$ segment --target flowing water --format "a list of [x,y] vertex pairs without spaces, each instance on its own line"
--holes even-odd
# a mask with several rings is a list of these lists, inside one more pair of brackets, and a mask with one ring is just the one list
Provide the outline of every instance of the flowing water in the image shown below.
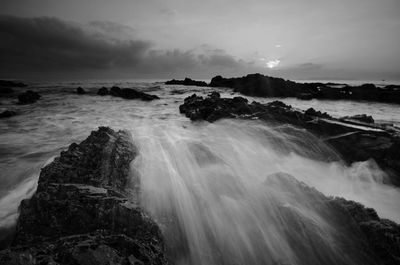
[[[356,249],[357,239],[347,235],[342,223],[323,202],[323,197],[317,192],[306,192],[300,181],[328,196],[339,196],[359,202],[376,210],[380,216],[400,223],[400,189],[382,183],[386,176],[373,161],[366,161],[347,166],[339,160],[339,156],[320,140],[303,130],[287,125],[272,125],[256,121],[224,120],[211,124],[204,122],[193,123],[179,113],[178,108],[185,97],[193,93],[204,94],[210,92],[210,88],[188,88],[144,82],[128,82],[117,84],[122,87],[134,87],[159,96],[160,100],[146,102],[94,95],[98,88],[104,85],[109,87],[115,83],[93,83],[33,84],[33,89],[39,91],[43,96],[36,104],[21,106],[14,105],[14,99],[2,99],[2,107],[18,109],[20,115],[0,121],[0,229],[14,225],[17,217],[17,208],[21,199],[31,196],[34,192],[40,168],[71,143],[83,140],[91,131],[102,125],[130,131],[140,154],[132,163],[132,170],[141,177],[141,203],[160,225],[167,242],[169,256],[177,264],[359,264],[368,260]],[[381,120],[397,123],[400,116],[397,105],[341,101],[326,105],[326,101],[313,101],[314,108],[325,111],[337,105],[336,116],[350,115],[340,106],[347,106],[348,110],[355,104],[360,104],[362,110],[369,109],[368,113],[375,117],[385,111],[386,115],[379,116]],[[94,94],[78,95],[72,93],[79,84]],[[299,108],[306,106],[308,101],[284,100]],[[234,96],[225,91],[221,91],[223,96]]]

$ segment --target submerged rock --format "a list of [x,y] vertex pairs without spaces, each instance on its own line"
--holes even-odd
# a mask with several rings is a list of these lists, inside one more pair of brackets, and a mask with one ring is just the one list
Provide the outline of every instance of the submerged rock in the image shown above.
[[138,155],[132,143],[130,134],[125,131],[116,132],[106,127],[100,127],[97,131],[93,131],[89,137],[79,144],[73,144],[51,163],[42,169],[39,179],[37,190],[31,199],[23,200],[20,206],[20,212],[15,237],[10,248],[0,252],[0,264],[7,264],[166,264],[163,241],[159,228],[154,221],[147,216],[138,203],[138,178],[130,174],[130,162]]
[[86,94],[86,92],[82,87],[78,87],[76,90],[77,94]]
[[29,90],[28,90],[22,94],[18,95],[19,104],[28,104],[36,102],[41,96],[36,92]]

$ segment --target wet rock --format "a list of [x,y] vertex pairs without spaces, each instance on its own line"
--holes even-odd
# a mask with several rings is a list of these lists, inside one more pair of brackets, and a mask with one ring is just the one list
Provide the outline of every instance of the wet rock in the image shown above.
[[15,81],[4,80],[0,80],[0,87],[26,87],[27,85],[21,82]]
[[97,93],[97,95],[103,96],[108,95],[109,95],[109,92],[107,88],[105,87],[103,87],[99,89]]
[[0,87],[0,94],[10,94],[14,93],[14,90],[10,87]]
[[86,94],[86,92],[82,87],[78,87],[76,90],[77,94],[83,95],[81,94]]
[[10,248],[0,252],[0,264],[128,264],[133,260],[139,264],[166,264],[163,241],[159,228],[153,220],[147,216],[138,203],[139,193],[139,184],[138,177],[130,174],[130,163],[138,154],[132,143],[130,134],[125,131],[116,132],[106,127],[100,127],[97,131],[93,131],[89,137],[79,144],[73,144],[50,164],[43,168],[39,178],[37,190],[31,199],[23,200],[20,206],[20,212],[15,237]]
[[194,86],[208,86],[208,84],[207,83],[203,81],[199,81],[193,80],[189,78],[185,78],[184,80],[175,80],[175,79],[168,81],[165,82],[166,85],[177,85]]
[[19,95],[18,96],[19,104],[30,104],[36,102],[41,96],[36,92],[29,90],[27,90],[27,91]]
[[390,131],[383,128],[378,128],[372,124],[356,125],[354,123],[332,118],[328,114],[317,111],[311,108],[303,113],[280,101],[274,101],[266,104],[262,104],[255,102],[249,104],[245,98],[238,97],[231,99],[214,97],[210,96],[205,98],[195,95],[187,97],[179,108],[182,113],[192,120],[205,120],[211,122],[224,118],[256,119],[281,124],[289,124],[306,129],[336,149],[347,163],[351,163],[370,159],[374,159],[382,169],[388,173],[391,182],[395,185],[400,186],[400,137]]
[[6,110],[0,113],[0,118],[6,118],[14,116],[17,114],[15,111]]

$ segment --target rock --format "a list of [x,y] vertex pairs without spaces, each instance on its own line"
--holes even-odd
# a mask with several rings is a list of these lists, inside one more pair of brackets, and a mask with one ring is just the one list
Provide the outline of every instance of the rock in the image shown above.
[[86,92],[82,87],[78,87],[76,90],[77,94],[83,95],[81,94],[86,94]]
[[41,96],[36,92],[29,90],[27,90],[27,91],[19,95],[18,96],[19,104],[28,104],[36,102]]
[[350,164],[354,162],[363,161],[370,159],[374,159],[378,164],[381,169],[388,173],[390,180],[395,186],[400,186],[400,137],[388,130],[381,129],[377,129],[376,126],[366,124],[360,125],[330,117],[329,114],[320,112],[310,108],[304,112],[296,110],[280,101],[274,101],[266,104],[262,104],[255,102],[249,104],[245,98],[237,97],[232,99],[226,98],[220,98],[216,96],[209,96],[205,98],[193,94],[185,99],[183,104],[179,108],[180,112],[184,114],[193,121],[202,120],[213,122],[219,119],[226,118],[256,119],[281,124],[289,124],[306,129],[319,138],[322,139],[339,152],[343,160]]
[[365,114],[358,114],[360,115],[348,116],[343,117],[340,119],[347,120],[353,120],[360,121],[366,123],[374,123],[374,120],[372,116]]
[[4,80],[0,80],[0,87],[26,87],[27,85],[21,82],[15,81]]
[[115,86],[111,88],[110,93],[113,96],[120,97],[126,99],[139,99],[147,101],[150,101],[155,99],[159,99],[159,97],[155,95],[151,95],[134,89],[126,88],[120,89],[122,88],[116,87]]
[[107,88],[105,87],[103,87],[99,89],[97,93],[98,95],[102,96],[109,95],[109,92]]
[[23,200],[20,206],[20,214],[16,230],[16,235],[10,248],[0,252],[0,264],[131,264],[130,261],[135,261],[139,264],[166,264],[163,242],[159,227],[143,210],[139,205],[139,179],[130,173],[130,163],[138,154],[132,143],[130,134],[125,131],[116,132],[106,127],[100,127],[97,131],[93,131],[88,138],[79,144],[73,144],[50,164],[43,168],[39,178],[37,190],[31,199]]
[[15,111],[11,111],[7,110],[0,113],[0,118],[6,118],[14,116],[17,114]]
[[168,81],[165,82],[166,85],[177,85],[194,86],[208,86],[208,84],[207,83],[203,81],[199,81],[193,80],[189,78],[185,78],[184,80],[175,80],[175,79]]
[[[292,225],[288,231],[288,236],[292,240],[288,243],[297,246],[304,246],[304,237],[297,238],[295,233],[291,233],[292,229],[302,231],[302,235],[307,235],[314,238],[322,236],[313,229],[315,223],[307,223],[311,219],[305,218],[294,209],[302,209],[306,207],[308,213],[316,214],[321,222],[336,228],[332,239],[338,249],[345,249],[348,251],[342,255],[351,254],[348,256],[355,260],[349,264],[400,264],[400,225],[388,220],[379,218],[375,210],[365,207],[359,203],[341,198],[335,198],[327,197],[315,189],[310,187],[287,174],[283,173],[277,173],[272,175],[268,176],[264,184],[275,191],[290,194],[290,200],[286,204],[290,206],[283,206],[279,209],[284,218],[288,220],[292,219]],[[310,253],[307,254],[308,248],[304,248],[304,253],[298,253],[307,256],[301,257],[297,257],[301,260],[308,260],[309,256],[315,255],[315,251],[312,247]],[[324,253],[324,245],[318,246],[320,253]],[[327,246],[326,252],[332,251],[331,246]],[[311,262],[310,264],[319,263],[317,262]],[[304,206],[304,202],[309,203]]]
[[305,113],[306,115],[318,117],[325,118],[331,118],[331,116],[327,113],[326,112],[322,113],[321,111],[317,111],[313,108],[310,108],[305,111]]

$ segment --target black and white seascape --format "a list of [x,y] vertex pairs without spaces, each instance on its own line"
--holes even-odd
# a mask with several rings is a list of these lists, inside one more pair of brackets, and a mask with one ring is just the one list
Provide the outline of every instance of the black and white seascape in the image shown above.
[[169,1],[48,1],[5,0],[0,5],[0,264],[14,265],[25,264],[166,264],[189,265],[290,264],[297,265],[326,264],[400,264],[400,8],[398,1],[277,1],[273,0]]

